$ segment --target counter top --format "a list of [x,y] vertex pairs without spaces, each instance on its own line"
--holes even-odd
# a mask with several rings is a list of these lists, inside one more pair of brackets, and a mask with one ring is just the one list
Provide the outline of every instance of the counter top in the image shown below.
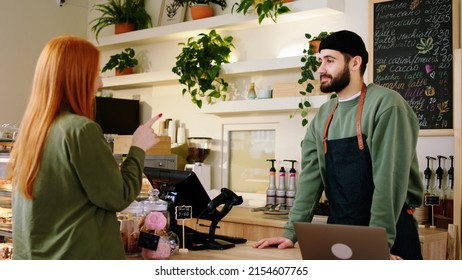
[[[192,251],[190,250],[186,253],[178,253],[170,257],[169,260],[277,260],[300,260],[302,259],[300,250],[297,242],[294,248],[282,249],[271,247],[263,249],[256,249],[251,246],[256,242],[254,241],[249,241],[243,244],[236,244],[236,246],[232,248],[224,250],[208,250]],[[423,245],[429,241],[433,241],[436,235],[446,235],[445,231],[440,229],[420,228],[419,231]],[[424,248],[424,259],[445,259],[445,250],[434,250],[427,252]],[[444,246],[446,238],[442,239],[440,238]],[[434,241],[429,245],[434,246]],[[425,240],[429,238],[431,240]]]
[[[272,215],[261,212],[253,212],[251,208],[238,207],[234,207],[220,222],[215,234],[244,237],[248,240],[256,241],[266,237],[281,236],[283,232],[284,226],[287,221],[287,215]],[[430,228],[419,228],[419,235],[424,259],[446,259],[447,230],[436,228]],[[255,252],[256,249],[252,249],[249,242],[238,246],[230,251],[231,256],[219,256],[222,257],[237,257],[247,259],[251,259],[257,257],[265,257],[253,254],[265,254],[272,251]],[[312,223],[327,223],[327,217],[325,216],[315,216]],[[280,253],[283,259],[288,252],[282,250],[272,253],[277,254],[277,259]],[[209,231],[207,227],[200,226],[195,229],[203,232]],[[187,224],[194,229],[196,220],[189,220]],[[210,222],[202,219],[199,224],[207,224]],[[205,252],[200,253],[194,252],[194,254],[209,254]],[[181,258],[188,258],[186,255]],[[250,256],[245,255],[250,253]],[[240,252],[238,250],[245,250]],[[233,254],[237,251],[236,255]]]
[[[301,253],[297,243],[294,248],[280,249],[273,247],[269,247],[262,249],[256,249],[251,246],[256,242],[254,241],[249,241],[242,244],[236,244],[235,247],[223,250],[213,250],[209,249],[196,251],[190,250],[186,252],[182,253],[179,252],[171,256],[166,260],[302,260]],[[142,260],[142,256],[127,256],[127,259],[132,260]]]
[[[190,250],[186,253],[178,253],[170,257],[169,260],[277,260],[302,260],[301,254],[297,242],[294,248],[284,249],[280,249],[272,247],[263,249],[255,249],[251,246],[262,237],[280,236],[287,219],[275,219],[267,217],[272,215],[268,215],[261,212],[253,212],[248,208],[235,207],[227,216],[223,218],[220,229],[217,229],[217,234],[223,234],[233,236],[239,236],[247,238],[248,242],[241,244],[237,244],[232,248],[224,250],[204,250],[194,251]],[[446,259],[446,253],[447,231],[442,229],[432,228],[419,228],[419,232],[424,259]],[[325,217],[319,216],[316,222],[322,222]],[[206,228],[201,227],[202,232],[206,230]]]
[[169,260],[272,260],[302,260],[300,249],[297,246],[293,248],[283,249],[274,248],[256,249],[251,246],[256,242],[248,242],[243,244],[236,244],[236,246],[232,248],[224,250],[213,250],[189,251],[186,253],[178,253],[170,257]]

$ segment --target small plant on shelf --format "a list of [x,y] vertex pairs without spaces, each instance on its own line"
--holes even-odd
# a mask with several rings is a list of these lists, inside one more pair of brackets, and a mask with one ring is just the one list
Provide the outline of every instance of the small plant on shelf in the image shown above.
[[319,48],[320,42],[331,34],[333,33],[331,32],[322,31],[316,36],[315,36],[309,40],[309,43],[314,46],[313,48],[313,52],[316,53],[320,52],[319,51]]
[[223,10],[227,7],[227,3],[226,0],[174,0],[174,3],[184,7],[184,6],[188,6],[190,7],[190,11],[191,17],[193,20],[200,19],[213,16],[214,15],[214,11],[211,5],[212,4],[214,4],[221,7],[222,11]]
[[222,93],[227,91],[228,84],[224,79],[220,77],[221,64],[229,63],[231,50],[234,46],[232,36],[221,37],[215,30],[211,30],[208,34],[200,33],[198,40],[193,37],[188,39],[186,43],[178,43],[183,46],[181,53],[176,58],[176,63],[172,70],[172,72],[180,76],[179,82],[187,87],[182,90],[182,95],[189,93],[191,97],[192,103],[201,108],[203,103],[204,98],[210,105],[214,99],[226,99],[226,95]]
[[175,0],[173,1],[183,6],[187,5],[190,6],[197,4],[215,4],[221,7],[222,11],[223,10],[227,7],[227,3],[226,0]]
[[231,12],[241,13],[246,14],[253,11],[257,14],[259,23],[260,25],[265,18],[269,18],[276,23],[278,18],[278,15],[290,12],[290,10],[285,4],[286,1],[282,0],[241,0],[233,4]]
[[152,27],[152,20],[145,7],[145,0],[108,0],[106,3],[93,5],[93,9],[102,13],[100,17],[94,19],[89,23],[92,24],[91,31],[95,33],[95,37],[97,41],[101,30],[106,27],[114,24],[116,28],[115,34],[126,32],[118,29],[119,25],[127,25],[132,27],[128,30],[137,30]]
[[[116,68],[116,75],[121,75],[128,74],[133,73],[133,69],[137,64],[138,66],[138,61],[135,57],[135,53],[134,49],[130,48],[126,48],[120,53],[112,55],[109,60],[102,69],[102,73],[103,72]],[[128,73],[126,72],[127,68],[128,69]]]

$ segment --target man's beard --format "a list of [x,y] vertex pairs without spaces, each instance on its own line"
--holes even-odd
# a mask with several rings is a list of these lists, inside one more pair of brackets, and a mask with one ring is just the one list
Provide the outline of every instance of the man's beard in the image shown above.
[[326,83],[322,83],[320,87],[321,91],[325,93],[329,93],[333,92],[337,93],[341,91],[347,86],[349,85],[350,81],[350,75],[348,67],[347,63],[342,72],[335,78],[334,78],[330,75],[323,75],[328,77],[331,79],[330,82]]

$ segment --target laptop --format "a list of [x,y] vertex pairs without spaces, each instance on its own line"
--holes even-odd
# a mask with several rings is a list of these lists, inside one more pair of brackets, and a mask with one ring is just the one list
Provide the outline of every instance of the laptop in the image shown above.
[[294,225],[303,260],[389,260],[389,250],[387,242],[387,235],[384,228],[361,226],[330,224],[316,224],[304,222],[295,222]]

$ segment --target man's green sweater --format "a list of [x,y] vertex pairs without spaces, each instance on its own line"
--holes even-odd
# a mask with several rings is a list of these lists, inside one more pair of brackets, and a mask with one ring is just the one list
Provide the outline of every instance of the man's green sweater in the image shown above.
[[[370,226],[383,227],[387,231],[389,247],[393,245],[396,231],[395,227],[404,203],[408,203],[410,207],[418,207],[422,204],[424,187],[420,177],[416,149],[419,127],[416,115],[403,98],[397,92],[371,83],[367,88],[367,92],[362,115],[362,132],[365,136],[372,160],[373,181],[375,186],[372,200]],[[296,238],[293,227],[293,221],[312,221],[315,209],[324,189],[328,188],[326,178],[325,159],[323,143],[323,131],[328,117],[338,100],[332,99],[321,107],[310,124],[304,139],[302,147],[302,159],[301,172],[294,205],[289,215],[289,220],[285,227],[284,236],[296,242]],[[356,136],[356,120],[359,97],[352,100],[340,102],[336,111],[328,132],[328,139],[332,140]]]

